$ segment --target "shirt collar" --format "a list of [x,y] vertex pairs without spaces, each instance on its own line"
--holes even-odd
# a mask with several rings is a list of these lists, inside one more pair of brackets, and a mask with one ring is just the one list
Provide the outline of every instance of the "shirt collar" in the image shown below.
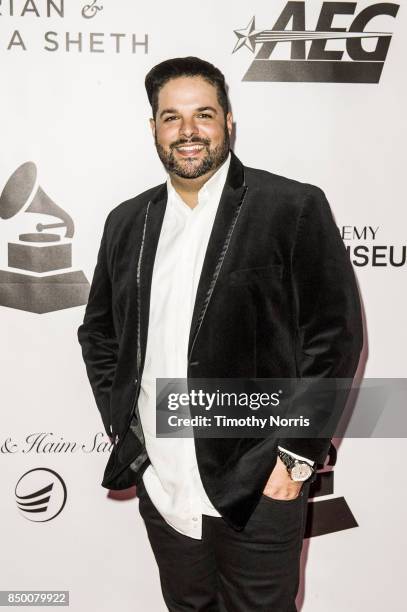
[[[216,171],[205,183],[198,192],[198,208],[203,203],[210,200],[217,201],[219,200],[225,183],[229,168],[231,159],[230,150],[228,156],[224,162]],[[194,209],[190,209],[186,203],[182,199],[172,184],[170,176],[168,174],[167,181],[168,201],[179,202],[184,207],[192,212]]]

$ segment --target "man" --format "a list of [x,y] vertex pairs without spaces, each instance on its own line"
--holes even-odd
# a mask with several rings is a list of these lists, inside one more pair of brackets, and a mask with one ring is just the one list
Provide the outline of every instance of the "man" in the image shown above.
[[[294,612],[299,580],[299,565],[309,489],[317,463],[324,464],[331,440],[318,438],[176,439],[155,437],[155,378],[235,378],[354,377],[363,341],[360,307],[353,271],[324,193],[317,187],[243,165],[230,149],[233,120],[228,104],[223,74],[211,64],[194,57],[171,59],[154,67],[146,77],[146,89],[152,108],[151,126],[158,155],[169,175],[166,182],[113,208],[106,220],[84,321],[77,331],[90,381],[106,431],[114,443],[101,486],[118,490],[137,484],[140,511],[158,564],[164,599],[169,610]],[[266,136],[256,132],[256,141]]]

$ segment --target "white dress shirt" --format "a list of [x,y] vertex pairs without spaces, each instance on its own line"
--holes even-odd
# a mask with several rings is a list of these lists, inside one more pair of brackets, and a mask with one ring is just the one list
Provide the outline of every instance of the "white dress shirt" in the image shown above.
[[227,159],[198,192],[198,204],[192,209],[185,203],[174,188],[168,175],[167,181],[168,199],[158,243],[152,278],[148,333],[145,362],[138,403],[139,413],[144,434],[147,453],[151,462],[143,474],[143,480],[148,494],[157,510],[169,525],[179,532],[196,539],[202,539],[202,514],[221,516],[211,503],[205,491],[199,474],[193,438],[156,438],[156,378],[187,378],[187,354],[189,335],[197,288],[210,235],[229,167],[230,153]]

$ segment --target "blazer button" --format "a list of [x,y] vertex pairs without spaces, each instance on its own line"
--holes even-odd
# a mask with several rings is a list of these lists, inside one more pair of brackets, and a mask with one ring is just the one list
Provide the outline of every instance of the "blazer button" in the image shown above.
[[138,380],[136,377],[134,380],[134,383],[137,387]]

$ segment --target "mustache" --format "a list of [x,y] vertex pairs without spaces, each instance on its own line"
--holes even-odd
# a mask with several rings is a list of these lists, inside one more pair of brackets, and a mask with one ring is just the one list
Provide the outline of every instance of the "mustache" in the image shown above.
[[202,139],[195,137],[187,140],[185,139],[181,139],[174,142],[170,144],[170,149],[172,149],[179,146],[187,144],[201,144],[205,146],[209,146],[211,142],[211,140],[207,138]]

